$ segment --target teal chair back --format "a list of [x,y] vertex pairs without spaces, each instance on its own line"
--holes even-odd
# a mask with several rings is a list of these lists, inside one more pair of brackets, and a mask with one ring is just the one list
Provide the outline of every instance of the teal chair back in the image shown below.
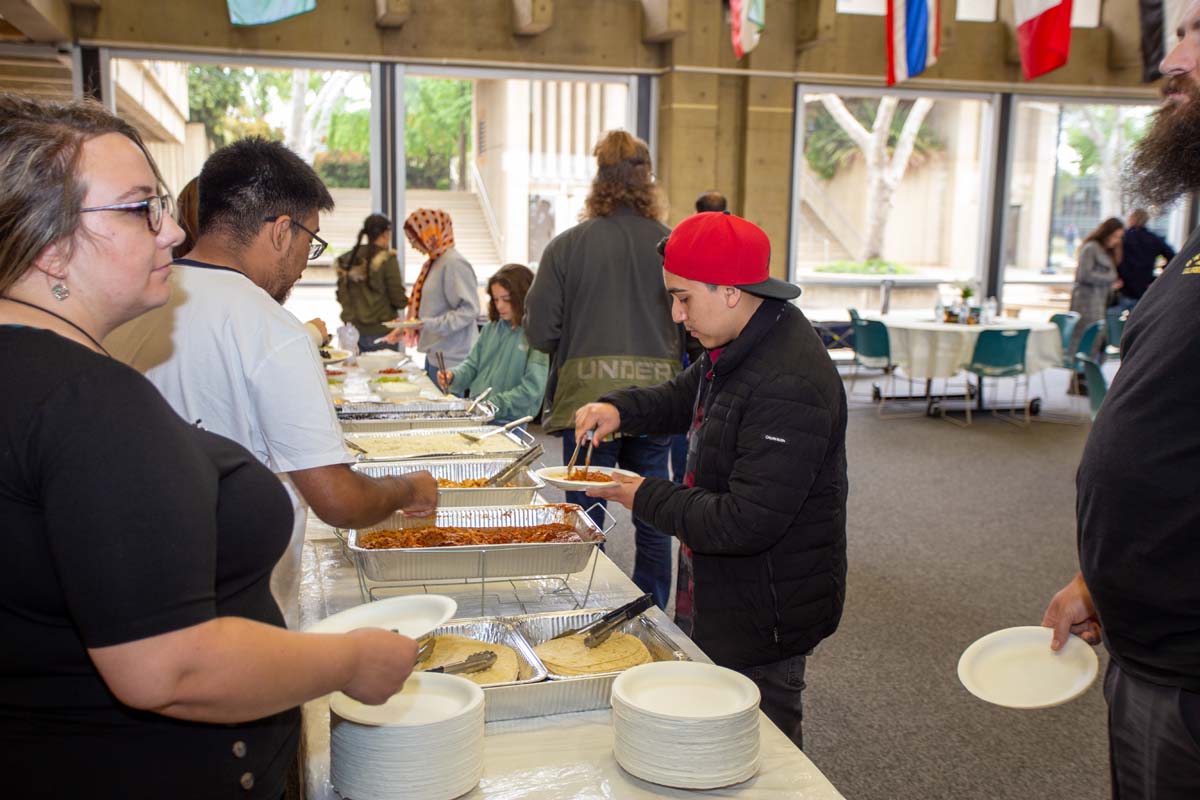
[[[1089,325],[1084,331],[1076,348],[1076,353],[1082,353],[1089,356],[1096,348],[1097,339],[1103,333],[1106,323],[1102,320],[1097,320]],[[1074,369],[1079,370],[1083,368],[1076,354],[1072,361],[1072,365]]]
[[1106,329],[1108,344],[1119,350],[1124,327],[1129,313],[1128,309],[1121,309],[1117,307],[1111,307],[1106,312]]
[[1004,377],[1024,374],[1027,342],[1029,333],[1029,329],[999,330],[983,330],[977,340],[971,361],[967,368],[969,372],[984,377]]
[[854,347],[856,358],[887,359],[890,365],[890,340],[886,326],[881,322],[873,320],[867,320],[860,317],[854,309],[850,309],[854,332]]
[[1070,347],[1073,334],[1080,317],[1078,312],[1069,312],[1053,314],[1049,320],[1059,328],[1063,357],[1063,366],[1071,367]]
[[1107,384],[1099,363],[1084,352],[1080,352],[1076,354],[1076,361],[1081,364],[1087,383],[1087,388],[1092,420],[1096,418],[1107,392]]

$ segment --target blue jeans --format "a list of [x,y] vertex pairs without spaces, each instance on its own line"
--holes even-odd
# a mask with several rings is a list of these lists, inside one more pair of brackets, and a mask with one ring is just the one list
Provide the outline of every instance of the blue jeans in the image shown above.
[[[660,608],[665,608],[669,600],[672,574],[671,537],[634,517],[636,551],[632,579],[639,588],[651,594]],[[668,478],[669,437],[665,436],[647,437],[624,437],[597,445],[592,454],[592,467],[618,467],[630,470],[644,477]],[[606,507],[606,501],[589,497],[584,492],[566,491],[566,501],[587,508],[596,503]],[[574,431],[562,431],[564,465],[569,460],[575,448]],[[604,524],[603,513],[598,508],[590,514],[599,526]]]
[[434,359],[431,355],[427,354],[425,365],[425,370],[428,376],[435,386],[437,386],[437,375],[438,369]]
[[1129,297],[1123,294],[1118,294],[1116,306],[1119,309],[1123,312],[1127,310],[1131,311],[1136,306],[1140,299]]
[[802,721],[802,692],[806,688],[805,677],[807,654],[790,657],[778,662],[757,666],[740,671],[754,682],[760,690],[760,709],[799,749],[803,750]]

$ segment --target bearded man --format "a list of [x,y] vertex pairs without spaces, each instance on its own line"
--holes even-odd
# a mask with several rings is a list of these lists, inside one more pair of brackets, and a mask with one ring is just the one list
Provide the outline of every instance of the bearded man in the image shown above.
[[[1200,472],[1200,369],[1200,231],[1199,227],[1134,309],[1122,339],[1122,363],[1089,436],[1077,475],[1077,535],[1081,572],[1052,599],[1041,624],[1053,628],[1052,649],[1061,649],[1070,631],[1095,645],[1102,638],[1111,657],[1103,689],[1108,704],[1112,796],[1121,800],[1200,798],[1200,507],[1194,487]],[[1164,102],[1127,168],[1127,188],[1147,203],[1162,206],[1200,188],[1200,2],[1192,3],[1177,31],[1179,42],[1162,62]]]

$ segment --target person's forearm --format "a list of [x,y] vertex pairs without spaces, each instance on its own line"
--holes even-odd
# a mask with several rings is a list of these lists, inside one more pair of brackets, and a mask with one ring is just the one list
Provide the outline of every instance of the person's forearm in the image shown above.
[[359,528],[375,524],[409,502],[413,495],[407,479],[403,476],[384,476],[375,478],[354,471],[358,486],[348,496],[352,501],[340,503],[333,515],[340,521],[336,523],[322,516],[323,521],[343,528]]
[[[244,722],[275,714],[346,686],[354,673],[358,649],[353,639],[340,635],[302,634],[241,618],[224,616],[175,634],[187,638],[179,644],[186,652],[164,673],[166,702],[149,710],[178,719],[212,723]],[[156,674],[150,663],[145,674]]]

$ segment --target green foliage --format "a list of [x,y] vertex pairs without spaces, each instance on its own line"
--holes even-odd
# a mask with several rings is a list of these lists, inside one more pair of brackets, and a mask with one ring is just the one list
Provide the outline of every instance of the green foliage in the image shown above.
[[473,88],[471,80],[464,81],[424,78],[405,78],[405,99],[406,109],[405,132],[406,162],[408,185],[413,188],[448,189],[451,182],[451,163],[457,159],[464,161],[471,148],[471,115]]
[[291,99],[290,72],[285,70],[261,70],[194,64],[188,70],[189,113],[191,121],[204,123],[207,137],[219,147],[248,136],[257,135],[278,140],[283,140],[283,132],[268,125],[264,119],[272,103],[272,89],[283,100]]
[[914,274],[914,270],[901,264],[881,259],[871,259],[866,261],[838,261],[815,268],[816,272],[844,274],[871,275],[903,275]]
[[369,188],[370,173],[369,175],[370,162],[367,153],[332,150],[315,153],[313,167],[327,187],[336,188]]
[[344,111],[344,102],[339,104],[339,109],[333,113],[326,141],[329,150],[363,154],[369,153],[370,143],[370,109],[362,109],[350,112]]
[[1149,124],[1149,112],[1143,108],[1114,105],[1094,105],[1090,106],[1066,105],[1062,108],[1062,124],[1064,137],[1067,145],[1073,152],[1074,158],[1063,165],[1073,168],[1075,177],[1085,177],[1096,173],[1102,166],[1101,148],[1113,136],[1120,132],[1125,149],[1132,148],[1144,136]]
[[[810,167],[824,180],[831,180],[840,168],[847,165],[860,154],[858,147],[820,102],[812,102],[806,108],[805,157]],[[919,164],[944,147],[927,125],[923,123],[915,139],[911,164]],[[870,131],[879,106],[878,100],[845,98],[843,102],[852,115]],[[905,100],[900,103],[891,123],[888,142],[889,154],[893,152],[913,101]]]

